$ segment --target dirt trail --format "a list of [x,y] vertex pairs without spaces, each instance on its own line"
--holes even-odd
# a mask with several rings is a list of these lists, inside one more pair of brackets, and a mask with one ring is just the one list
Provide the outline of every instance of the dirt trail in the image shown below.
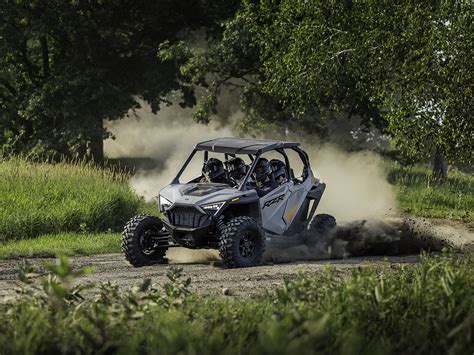
[[[124,289],[140,284],[145,278],[151,278],[153,283],[159,285],[166,282],[166,272],[170,267],[177,266],[183,268],[184,275],[191,278],[191,290],[203,294],[221,295],[226,288],[231,295],[243,297],[260,294],[266,290],[272,290],[282,285],[285,279],[293,277],[299,273],[312,274],[321,272],[326,265],[330,264],[338,270],[349,273],[352,268],[367,265],[371,265],[377,268],[395,268],[402,263],[413,263],[419,261],[419,256],[405,256],[389,257],[385,261],[384,257],[362,257],[334,260],[296,262],[289,264],[265,264],[258,267],[242,269],[223,269],[218,262],[196,263],[185,263],[165,265],[157,265],[139,268],[135,268],[129,265],[121,254],[108,254],[89,257],[78,257],[72,258],[72,262],[75,267],[91,266],[94,272],[82,278],[82,282],[112,282]],[[2,298],[12,295],[14,288],[18,285],[17,276],[20,264],[19,260],[1,263],[0,268],[0,304]],[[30,259],[31,263],[42,269],[42,259]]]
[[[360,221],[341,226],[335,233],[297,248],[267,252],[264,264],[258,267],[242,269],[226,269],[222,268],[216,251],[205,250],[171,249],[167,255],[170,263],[183,268],[184,274],[192,279],[191,290],[203,294],[212,294],[221,295],[226,288],[231,295],[246,297],[282,286],[284,279],[292,278],[299,273],[311,274],[320,273],[327,263],[346,274],[355,267],[370,265],[376,268],[397,269],[400,264],[418,262],[421,249],[439,252],[444,246],[466,253],[472,253],[474,249],[474,234],[473,225],[451,221],[431,220],[420,218],[394,218],[383,221]],[[95,272],[83,278],[81,282],[112,282],[124,289],[140,284],[143,279],[151,278],[153,283],[160,285],[166,281],[166,271],[174,265],[157,265],[135,269],[126,262],[122,254],[107,254],[97,256],[72,258],[73,267],[91,266]],[[18,270],[21,264],[20,260],[0,262],[0,303],[8,296],[12,295],[17,283]],[[45,275],[42,259],[30,259]]]

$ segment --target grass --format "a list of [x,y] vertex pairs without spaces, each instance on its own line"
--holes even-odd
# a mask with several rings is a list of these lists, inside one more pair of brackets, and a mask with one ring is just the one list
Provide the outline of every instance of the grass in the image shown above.
[[[73,286],[75,278],[88,271],[73,269],[66,258],[61,258],[59,264],[46,264],[53,276],[32,284],[30,277],[36,271],[27,265],[20,271],[20,278],[24,283],[20,297],[3,306],[0,316],[0,347],[4,353],[107,353],[256,354],[325,354],[329,353],[358,354],[397,354],[401,353],[452,354],[472,354],[474,350],[474,272],[472,260],[443,256],[425,256],[419,264],[402,266],[396,270],[376,271],[369,267],[354,269],[351,276],[341,277],[333,268],[311,276],[296,276],[276,292],[245,300],[196,295],[189,292],[190,279],[184,279],[181,270],[172,268],[168,272],[169,282],[154,288],[147,279],[138,287],[123,291],[110,284]],[[87,299],[81,298],[84,288],[95,288],[97,296]]]
[[71,231],[82,231],[101,232],[109,230],[120,230],[125,222],[136,213],[138,209],[143,207],[143,202],[130,190],[126,183],[127,176],[122,173],[108,169],[101,169],[82,162],[71,164],[64,163],[52,164],[27,162],[21,159],[0,160],[0,242],[30,238],[45,234],[50,234]]
[[3,244],[0,250],[0,260],[24,257],[54,257],[58,255],[75,256],[79,255],[82,256],[121,252],[120,244],[121,238],[120,233],[98,233],[94,234],[86,233],[87,234],[68,232],[51,235],[43,235],[33,239],[14,240]]
[[474,176],[457,171],[450,171],[447,180],[441,181],[436,179],[431,176],[431,169],[419,166],[406,168],[394,165],[392,164],[389,175],[389,181],[393,183],[397,189],[397,197],[400,209],[405,213],[410,215],[435,218],[457,219],[469,222],[474,222]]

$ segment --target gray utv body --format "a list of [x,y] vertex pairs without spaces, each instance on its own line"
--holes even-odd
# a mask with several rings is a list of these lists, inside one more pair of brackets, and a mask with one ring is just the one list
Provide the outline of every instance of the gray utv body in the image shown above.
[[[226,266],[231,267],[253,266],[259,264],[266,244],[278,244],[285,245],[286,241],[297,241],[303,238],[302,233],[307,228],[314,215],[326,185],[314,177],[308,156],[300,147],[300,143],[279,141],[229,138],[220,138],[198,143],[172,182],[161,190],[159,195],[161,219],[151,216],[135,216],[125,228],[122,246],[127,258],[133,265],[138,266],[165,261],[163,250],[175,246],[190,248],[209,248],[218,249]],[[247,155],[251,161],[246,175],[238,185],[233,187],[225,184],[200,183],[198,177],[190,182],[181,182],[181,176],[196,153],[203,152],[205,162],[210,153],[222,153],[226,159],[240,155]],[[251,182],[256,163],[262,155],[273,151],[277,153],[286,166],[288,180],[262,197],[258,196],[254,186]],[[291,167],[291,162],[288,156],[289,150],[300,159],[299,165],[303,167],[302,175],[296,178]],[[148,228],[140,228],[141,224],[155,226]],[[251,251],[261,255],[251,256]]]

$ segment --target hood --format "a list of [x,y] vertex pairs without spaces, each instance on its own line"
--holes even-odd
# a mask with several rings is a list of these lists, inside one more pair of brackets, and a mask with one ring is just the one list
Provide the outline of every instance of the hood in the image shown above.
[[175,203],[191,205],[201,205],[230,200],[230,199],[244,195],[248,195],[249,191],[239,191],[238,189],[232,188],[224,184],[211,184],[193,183],[191,184],[176,184],[167,186],[160,191],[160,195],[172,203]]

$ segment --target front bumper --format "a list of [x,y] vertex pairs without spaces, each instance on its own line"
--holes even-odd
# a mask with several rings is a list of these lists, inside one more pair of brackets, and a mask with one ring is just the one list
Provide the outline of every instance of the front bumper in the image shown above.
[[193,205],[180,205],[176,204],[166,211],[163,221],[164,225],[176,243],[187,248],[191,248],[214,247],[216,243],[216,237],[214,236],[216,216],[212,215]]
[[172,225],[168,219],[169,218],[163,218],[162,222],[163,222],[165,227],[171,235],[180,234],[191,234],[197,236],[199,236],[205,234],[208,230],[212,223],[208,223],[202,226],[196,227],[190,227],[178,226]]

